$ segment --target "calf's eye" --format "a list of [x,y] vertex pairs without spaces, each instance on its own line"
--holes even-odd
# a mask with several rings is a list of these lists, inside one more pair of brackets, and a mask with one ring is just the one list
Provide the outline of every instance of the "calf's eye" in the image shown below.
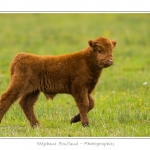
[[105,53],[101,50],[96,51],[101,54]]

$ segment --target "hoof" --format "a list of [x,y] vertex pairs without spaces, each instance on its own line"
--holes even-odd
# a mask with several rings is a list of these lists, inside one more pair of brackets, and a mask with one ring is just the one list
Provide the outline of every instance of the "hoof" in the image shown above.
[[71,119],[70,123],[72,123],[70,124],[75,123],[80,121],[80,115],[79,114],[75,116]]
[[88,127],[89,125],[89,123],[82,123],[83,128],[84,127]]
[[36,128],[40,126],[41,125],[37,122],[36,124],[31,124],[32,129],[33,128]]

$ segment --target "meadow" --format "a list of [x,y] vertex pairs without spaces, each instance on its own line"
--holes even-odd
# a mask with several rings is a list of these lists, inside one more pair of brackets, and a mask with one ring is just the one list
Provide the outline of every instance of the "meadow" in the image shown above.
[[87,40],[94,39],[100,36],[104,36],[117,41],[117,45],[114,51],[114,65],[104,70],[96,88],[92,94],[95,100],[95,108],[88,114],[90,123],[89,127],[83,128],[80,122],[75,124],[70,124],[70,119],[79,112],[72,97],[66,94],[58,94],[53,101],[47,101],[43,94],[40,95],[39,99],[35,105],[35,112],[38,119],[41,124],[38,128],[32,129],[29,124],[17,102],[16,101],[5,115],[0,126],[0,136],[3,137],[149,137],[150,135],[150,32],[149,28],[150,24],[150,14],[122,14],[124,13],[116,14],[105,14],[101,13],[93,14],[67,14],[0,14],[0,95],[5,91],[9,84],[10,79],[9,74],[9,65],[15,55],[22,51],[42,55],[55,55],[72,53],[82,49],[88,46]]

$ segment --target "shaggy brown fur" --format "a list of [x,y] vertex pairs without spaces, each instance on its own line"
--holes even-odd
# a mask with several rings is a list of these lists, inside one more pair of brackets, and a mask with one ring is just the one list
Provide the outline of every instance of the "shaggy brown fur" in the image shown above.
[[14,102],[19,98],[21,98],[19,103],[31,125],[32,126],[38,125],[39,123],[34,114],[33,106],[38,98],[40,91],[44,93],[47,99],[49,98],[53,99],[54,96],[58,93],[64,93],[71,94],[74,98],[77,104],[79,110],[79,114],[75,116],[71,119],[71,124],[80,121],[84,127],[89,123],[87,114],[94,106],[94,101],[91,95],[90,95],[94,88],[103,69],[112,65],[113,63],[112,53],[116,43],[114,40],[110,40],[104,37],[100,37],[95,40],[89,40],[88,42],[89,46],[83,50],[75,53],[57,56],[40,56],[23,52],[17,55],[12,62],[10,70],[11,74],[11,80],[10,84],[8,88],[2,95],[0,99],[0,122],[7,111]]

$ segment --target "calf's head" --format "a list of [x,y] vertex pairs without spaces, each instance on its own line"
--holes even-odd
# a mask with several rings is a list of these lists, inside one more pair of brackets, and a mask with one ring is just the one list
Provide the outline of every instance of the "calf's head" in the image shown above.
[[101,68],[105,68],[111,66],[113,63],[114,62],[112,54],[113,52],[114,47],[116,46],[116,42],[115,40],[111,40],[107,38],[103,37],[100,37],[95,40],[89,40],[88,42],[90,47],[94,54],[93,55],[97,61],[99,67]]

